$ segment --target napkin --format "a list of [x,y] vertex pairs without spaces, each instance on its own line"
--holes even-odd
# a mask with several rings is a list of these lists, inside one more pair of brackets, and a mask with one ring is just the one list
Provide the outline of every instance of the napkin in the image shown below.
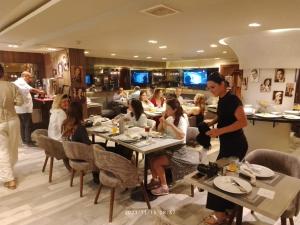
[[115,142],[111,141],[107,141],[107,142],[106,146],[109,147],[115,147]]
[[259,188],[257,194],[257,195],[270,199],[274,199],[275,193],[275,191],[270,190],[263,188]]

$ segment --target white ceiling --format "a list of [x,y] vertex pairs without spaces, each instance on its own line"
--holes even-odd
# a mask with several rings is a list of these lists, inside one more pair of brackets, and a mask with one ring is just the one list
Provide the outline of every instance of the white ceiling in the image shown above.
[[[138,55],[140,60],[144,60],[148,56],[152,56],[152,61],[161,61],[162,56],[170,60],[175,60],[201,58],[225,58],[229,59],[237,57],[230,47],[219,45],[218,40],[227,37],[249,35],[266,30],[279,28],[300,27],[300,1],[294,0],[169,0],[51,0],[47,6],[7,30],[0,31],[0,50],[12,50],[6,47],[8,43],[21,45],[17,51],[34,51],[41,52],[45,51],[45,47],[55,47],[78,48],[88,50],[90,56],[111,58],[111,53],[116,53],[116,58],[133,59],[133,55]],[[42,2],[47,2],[40,0],[2,0],[0,12],[0,28],[11,21]],[[140,11],[158,4],[164,4],[181,12],[177,14],[162,18],[158,18],[141,13]],[[249,28],[248,24],[252,22],[259,22],[263,26],[258,28]],[[146,42],[150,39],[158,40],[159,44],[153,45]],[[218,44],[218,48],[209,48],[212,43]],[[167,45],[168,49],[158,49],[160,45]],[[199,49],[205,49],[204,53],[195,53]],[[222,54],[225,49],[228,54]]]

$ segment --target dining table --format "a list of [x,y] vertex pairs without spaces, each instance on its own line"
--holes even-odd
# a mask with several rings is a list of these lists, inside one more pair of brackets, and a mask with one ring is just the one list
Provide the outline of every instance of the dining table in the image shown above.
[[[147,133],[144,128],[136,127],[126,127],[125,133],[121,134],[119,133],[119,129],[116,124],[114,124],[112,120],[106,120],[105,122],[101,122],[101,125],[91,127],[87,128],[88,133],[92,136],[92,142],[95,143],[95,136],[101,137],[103,140],[115,143],[125,147],[137,153],[136,159],[138,159],[138,155],[140,153],[144,155],[144,184],[147,185],[147,179],[148,161],[150,153],[153,153],[167,150],[171,147],[179,145],[183,143],[182,140],[175,139],[171,137],[162,134],[158,132],[151,131]],[[136,162],[136,166],[138,166],[138,160]]]
[[[276,172],[271,176],[267,178],[256,178],[256,183],[252,185],[247,177],[238,173],[234,175],[239,178],[238,183],[247,182],[250,191],[243,193],[234,193],[226,189],[224,183],[224,189],[220,184],[219,180],[225,177],[219,174],[209,177],[200,175],[199,171],[196,171],[184,177],[184,181],[187,183],[208,191],[208,192],[227,200],[236,204],[235,213],[237,225],[242,225],[243,206],[244,207],[270,218],[275,221],[281,217],[281,216],[300,191],[300,179]],[[232,176],[228,176],[228,179],[232,179]],[[226,165],[223,160],[223,167]]]

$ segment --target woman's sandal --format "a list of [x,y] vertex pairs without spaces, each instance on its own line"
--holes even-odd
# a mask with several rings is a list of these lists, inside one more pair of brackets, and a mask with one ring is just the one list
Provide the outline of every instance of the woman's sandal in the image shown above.
[[229,217],[227,216],[222,217],[224,218],[219,218],[214,214],[212,214],[203,219],[204,224],[209,225],[221,225],[225,224],[224,225],[228,223],[229,221]]
[[10,180],[12,181],[5,182],[4,185],[6,187],[9,189],[13,189],[12,190],[16,189],[17,185],[16,180]]

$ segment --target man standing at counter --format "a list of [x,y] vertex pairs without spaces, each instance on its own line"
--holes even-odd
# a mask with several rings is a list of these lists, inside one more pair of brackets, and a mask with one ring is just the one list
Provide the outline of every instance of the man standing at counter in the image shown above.
[[23,97],[24,102],[23,105],[19,106],[15,106],[16,111],[20,119],[21,136],[22,138],[23,143],[32,146],[33,144],[31,137],[32,114],[33,110],[33,103],[31,93],[43,94],[44,92],[40,90],[34,88],[29,85],[32,81],[33,76],[30,72],[26,71],[22,72],[21,77],[17,79],[14,83],[19,89],[19,90]]

